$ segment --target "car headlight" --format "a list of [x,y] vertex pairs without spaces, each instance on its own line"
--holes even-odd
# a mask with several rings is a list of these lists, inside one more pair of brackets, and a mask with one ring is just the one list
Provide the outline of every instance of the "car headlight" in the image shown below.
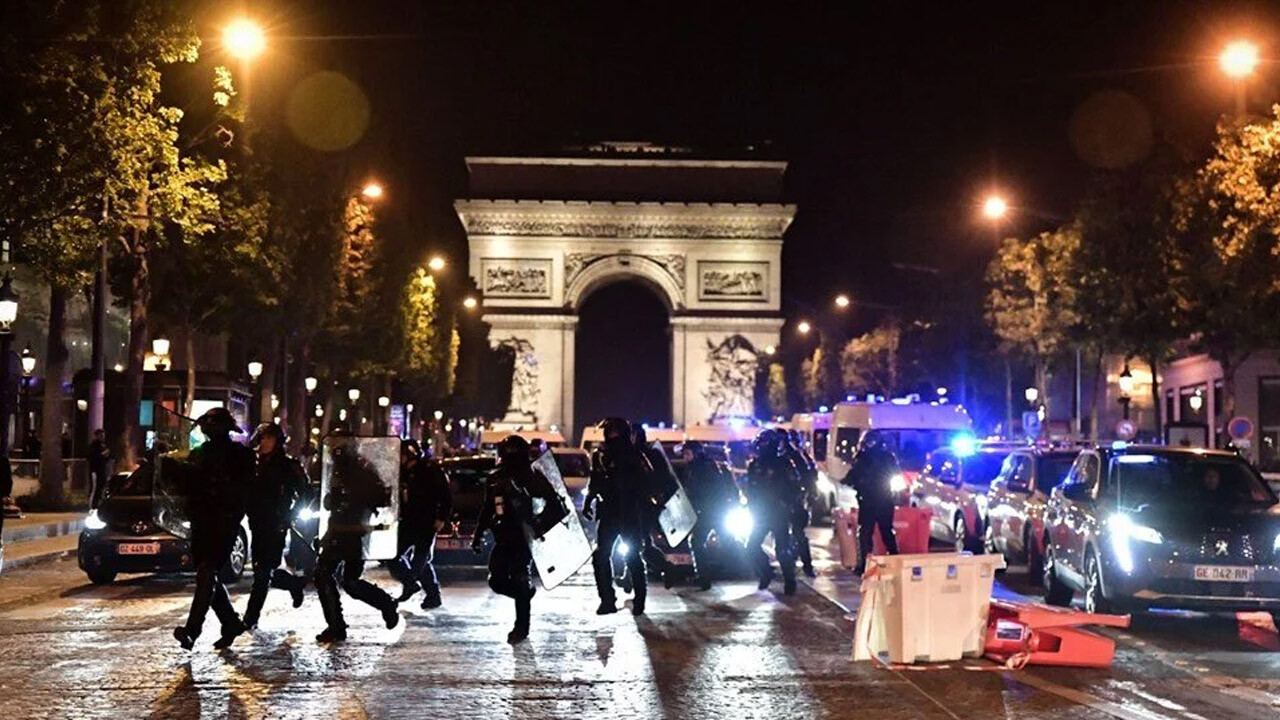
[[89,512],[84,521],[84,527],[89,530],[101,530],[107,527],[107,523],[100,518],[96,509],[89,510]]
[[312,508],[308,506],[303,508],[297,512],[297,519],[301,521],[309,521],[318,517],[318,513]]
[[979,494],[974,496],[974,502],[980,512],[985,513],[988,506],[988,499],[986,495]]
[[1111,543],[1117,562],[1121,570],[1127,574],[1132,573],[1134,568],[1134,561],[1131,545],[1132,541],[1156,545],[1163,544],[1163,537],[1160,532],[1152,528],[1135,523],[1129,515],[1122,513],[1118,513],[1111,516],[1107,521],[1110,529]]
[[630,553],[631,549],[628,543],[624,541],[619,541],[616,547],[618,554],[625,557]]
[[737,540],[744,543],[749,539],[754,527],[754,520],[749,508],[739,506],[729,511],[725,519],[726,530]]
[[907,478],[901,473],[896,473],[890,477],[889,485],[892,492],[896,493],[905,492],[908,488]]
[[819,471],[815,485],[818,491],[824,495],[829,495],[835,492],[835,487],[830,478],[825,472]]

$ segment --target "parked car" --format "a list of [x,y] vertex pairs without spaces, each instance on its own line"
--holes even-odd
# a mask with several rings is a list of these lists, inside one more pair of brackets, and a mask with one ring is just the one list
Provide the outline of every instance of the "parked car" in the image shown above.
[[492,545],[491,535],[486,535],[484,553],[477,555],[471,551],[471,542],[484,501],[484,484],[486,477],[497,467],[497,459],[492,455],[477,455],[444,459],[439,462],[448,479],[453,501],[452,518],[437,535],[435,546],[435,559],[440,564],[482,565],[487,563],[487,557]]
[[1052,491],[1045,513],[1045,557],[1043,577],[1047,602],[1065,606],[1080,591],[1087,612],[1130,611],[1155,607],[1221,611],[1263,610],[1280,615],[1280,500],[1253,467],[1233,452],[1151,446],[1116,446],[1082,450],[1063,484]]
[[1006,458],[1000,474],[991,484],[987,497],[985,524],[988,551],[1001,553],[1009,564],[1027,564],[1032,578],[1039,578],[1043,570],[1044,509],[1051,491],[1062,483],[1079,453],[1077,449],[1049,449],[1029,447],[1015,450]]
[[932,510],[930,534],[933,539],[955,545],[957,551],[980,553],[985,549],[983,519],[986,513],[987,492],[993,480],[1000,472],[1008,452],[1007,448],[976,448],[966,443],[935,450],[929,454],[915,483],[911,486],[909,504],[914,507],[923,507]]
[[[155,503],[153,497],[154,464],[145,462],[131,473],[120,473],[110,479],[104,496],[98,507],[90,512],[79,537],[78,564],[92,583],[100,585],[110,584],[121,573],[172,573],[194,570],[190,542],[163,529],[155,520]],[[243,576],[251,540],[248,522],[243,520],[233,546],[230,558],[218,574],[223,583],[234,583]]]
[[576,505],[581,504],[582,496],[589,482],[590,472],[590,457],[587,451],[580,448],[563,447],[552,449],[552,453],[567,490]]

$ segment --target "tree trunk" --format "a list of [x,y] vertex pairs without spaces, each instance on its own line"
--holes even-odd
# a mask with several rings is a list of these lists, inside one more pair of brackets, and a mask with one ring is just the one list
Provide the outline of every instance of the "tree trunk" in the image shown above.
[[1041,436],[1047,435],[1047,426],[1050,416],[1050,399],[1048,388],[1050,376],[1047,362],[1042,358],[1037,358],[1035,365],[1035,386],[1038,392],[1038,402],[1043,408],[1043,419],[1041,430]]
[[309,365],[310,350],[308,342],[301,342],[293,354],[294,360],[293,372],[289,373],[290,387],[286,389],[288,400],[287,404],[290,410],[288,417],[289,435],[291,439],[289,450],[296,455],[309,440],[310,419],[313,414],[308,406],[305,382]]
[[271,341],[266,344],[268,349],[263,360],[263,374],[260,379],[258,393],[258,423],[272,422],[274,416],[274,410],[271,405],[271,398],[275,391],[277,373],[280,366],[279,342]]
[[335,421],[334,414],[338,410],[335,407],[334,399],[335,391],[330,383],[330,390],[325,395],[324,410],[322,419],[320,436],[323,437],[328,435]]
[[135,271],[131,281],[130,327],[122,428],[116,449],[117,469],[132,470],[136,465],[137,433],[144,382],[144,363],[149,332],[148,308],[150,296],[149,271],[146,246],[140,229],[135,229],[132,248],[135,264]]
[[62,429],[64,421],[64,408],[62,385],[69,354],[65,341],[65,335],[67,322],[66,311],[68,292],[66,288],[53,285],[50,294],[50,308],[45,365],[46,372],[42,414],[40,469],[40,494],[49,501],[60,502],[64,496],[63,487],[66,476],[62,454]]
[[1104,397],[1103,368],[1105,349],[1099,348],[1094,363],[1091,381],[1090,426],[1089,439],[1096,441],[1099,437],[1099,426],[1101,418],[1101,408]]
[[181,413],[189,417],[193,417],[193,409],[195,397],[196,381],[196,371],[194,333],[194,328],[187,326],[184,330],[185,337],[184,348],[184,362],[186,370],[186,384],[183,405]]
[[1157,442],[1163,442],[1163,408],[1159,378],[1158,373],[1158,359],[1153,355],[1147,359],[1152,374],[1151,391],[1151,395],[1153,402],[1153,413],[1154,425]]
[[1007,439],[1012,438],[1013,412],[1013,397],[1011,363],[1007,355],[1004,360],[1005,372],[1005,386],[1006,424],[1003,435]]

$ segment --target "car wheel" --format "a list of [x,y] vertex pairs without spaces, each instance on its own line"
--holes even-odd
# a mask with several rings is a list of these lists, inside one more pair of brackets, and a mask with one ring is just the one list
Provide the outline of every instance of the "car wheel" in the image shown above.
[[957,553],[968,552],[975,554],[982,554],[984,551],[984,544],[983,540],[970,536],[963,515],[957,515],[954,522],[953,529],[955,540],[955,549]]
[[1042,573],[1042,579],[1045,602],[1050,605],[1069,608],[1074,594],[1072,590],[1059,579],[1056,572],[1054,554],[1052,545],[1046,543]]
[[247,562],[248,548],[248,542],[242,530],[237,535],[232,547],[228,560],[219,571],[219,580],[224,584],[231,584],[236,582],[243,576]]
[[101,586],[111,584],[116,577],[117,573],[113,571],[99,570],[91,570],[86,572],[89,580],[92,584]]
[[1113,603],[1106,599],[1103,593],[1101,573],[1101,564],[1096,552],[1091,550],[1086,558],[1085,571],[1085,583],[1084,604],[1086,613],[1110,613],[1115,609]]
[[[999,550],[996,546],[993,530],[989,524],[985,529],[983,543],[984,553],[989,554],[999,554]],[[1003,572],[1004,568],[996,571],[999,572]]]

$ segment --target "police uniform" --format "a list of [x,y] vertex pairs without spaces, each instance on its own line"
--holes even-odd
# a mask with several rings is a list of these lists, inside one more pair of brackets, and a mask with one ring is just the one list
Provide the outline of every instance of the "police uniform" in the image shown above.
[[895,507],[891,486],[891,478],[900,471],[894,454],[878,442],[873,441],[865,444],[856,455],[845,482],[855,488],[859,505],[859,555],[855,574],[864,573],[866,558],[872,553],[874,532],[878,528],[888,554],[897,554],[898,550],[893,523]]
[[636,615],[643,613],[647,596],[645,553],[650,545],[647,530],[651,507],[646,507],[648,491],[653,471],[646,457],[635,447],[629,425],[624,419],[610,419],[602,423],[605,440],[602,447],[593,451],[588,491],[583,505],[586,518],[598,516],[597,545],[593,554],[593,570],[600,603],[596,614],[609,614],[617,611],[615,591],[613,585],[612,556],[615,543],[620,540],[628,546],[626,561],[633,585],[632,613]]
[[816,494],[817,467],[813,460],[788,436],[784,435],[781,442],[786,455],[795,468],[800,480],[803,491],[799,494],[791,515],[791,532],[797,557],[806,575],[816,577],[812,562],[810,544],[807,535],[807,528],[811,521],[810,498]]
[[253,584],[244,616],[244,624],[251,629],[256,626],[269,588],[289,590],[295,608],[301,607],[306,580],[280,567],[295,508],[308,492],[309,482],[300,463],[285,452],[285,436],[279,425],[265,423],[256,431],[250,445],[258,446],[264,434],[273,435],[276,444],[269,454],[258,453],[256,479],[249,492],[248,517],[252,538]]
[[727,532],[723,521],[725,514],[739,505],[739,494],[731,472],[720,463],[707,456],[700,443],[692,440],[684,446],[693,455],[683,468],[684,487],[698,516],[698,520],[689,536],[689,541],[694,571],[699,587],[709,589],[711,585],[706,555],[706,546],[711,533],[716,530],[723,538]]
[[769,533],[774,536],[774,551],[784,578],[784,593],[793,594],[796,589],[794,546],[791,535],[791,516],[800,492],[799,477],[792,463],[781,452],[776,435],[766,429],[756,441],[757,455],[748,466],[745,488],[748,504],[756,521],[748,547],[754,557],[760,580],[759,589],[767,589],[773,578],[773,570],[762,546]]
[[434,546],[437,532],[436,523],[444,524],[450,521],[452,514],[452,497],[447,477],[439,464],[429,457],[419,456],[415,443],[405,443],[402,447],[402,461],[410,464],[402,465],[401,474],[402,501],[400,514],[401,554],[392,564],[393,574],[405,585],[399,601],[407,600],[419,589],[424,591],[423,610],[441,606],[440,586],[433,565]]

